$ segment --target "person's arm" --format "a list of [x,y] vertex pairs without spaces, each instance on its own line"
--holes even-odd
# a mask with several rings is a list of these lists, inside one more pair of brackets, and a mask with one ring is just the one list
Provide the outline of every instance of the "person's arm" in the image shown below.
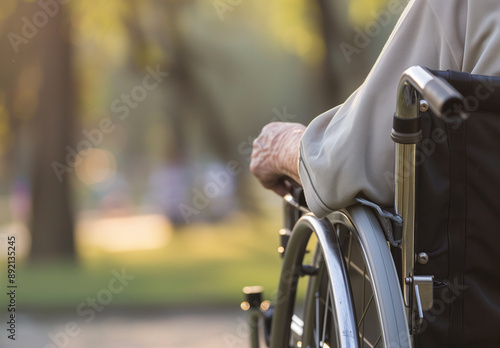
[[393,202],[393,184],[394,144],[390,137],[390,131],[392,127],[392,116],[395,110],[396,90],[402,71],[413,65],[420,65],[433,69],[445,69],[461,70],[465,36],[465,15],[468,1],[464,0],[416,0],[410,2],[400,19],[372,70],[363,84],[344,104],[317,117],[308,127],[301,140],[300,165],[300,175],[309,208],[320,218],[332,211],[355,203],[355,198],[361,195],[383,206],[391,206]]
[[[354,203],[357,196],[361,194],[378,204],[390,206],[393,200],[393,153],[394,145],[390,137],[392,118],[395,108],[396,90],[402,71],[413,65],[421,65],[434,69],[446,69],[461,70],[463,58],[467,0],[413,0],[408,5],[372,70],[363,84],[345,103],[317,117],[303,132],[286,123],[269,133],[266,127],[254,143],[251,169],[264,186],[280,194],[286,193],[280,179],[285,175],[290,176],[303,185],[308,206],[316,216],[322,217],[334,210]],[[299,159],[299,174],[295,163]],[[297,157],[298,146],[301,152]]]

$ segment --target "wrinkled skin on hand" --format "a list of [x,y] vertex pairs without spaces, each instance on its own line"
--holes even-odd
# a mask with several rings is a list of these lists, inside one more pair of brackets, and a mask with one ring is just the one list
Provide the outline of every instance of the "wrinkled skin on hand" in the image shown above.
[[280,122],[274,122],[265,126],[262,130],[260,135],[254,140],[250,166],[251,171],[264,187],[270,189],[283,196],[289,192],[289,188],[284,181],[285,178],[290,178],[300,184],[300,178],[298,168],[300,140],[306,128],[304,125],[298,123]]

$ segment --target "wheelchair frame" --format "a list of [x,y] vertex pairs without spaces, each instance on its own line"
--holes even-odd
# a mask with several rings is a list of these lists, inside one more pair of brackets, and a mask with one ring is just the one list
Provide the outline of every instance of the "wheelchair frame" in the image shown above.
[[[381,335],[374,346],[382,339],[386,347],[413,347],[413,335],[418,333],[423,320],[423,312],[433,307],[433,275],[415,276],[414,271],[416,256],[414,249],[416,145],[422,136],[419,113],[430,108],[437,116],[446,118],[467,117],[464,111],[464,97],[450,85],[420,66],[413,66],[403,73],[398,86],[396,109],[391,137],[395,142],[395,194],[394,205],[396,214],[402,218],[401,243],[401,274],[397,274],[393,258],[382,228],[373,210],[367,206],[356,205],[331,213],[327,218],[319,220],[291,195],[285,196],[285,222],[286,228],[280,232],[284,257],[278,289],[278,298],[273,309],[263,312],[259,307],[260,294],[247,290],[247,301],[252,333],[252,347],[259,347],[258,327],[256,323],[262,314],[273,319],[266,322],[271,323],[269,343],[272,348],[288,348],[292,330],[305,330],[292,318],[298,279],[305,273],[314,274],[314,269],[305,268],[301,261],[310,237],[314,233],[322,249],[332,291],[332,310],[337,330],[337,346],[342,347],[364,347],[363,338],[358,335],[358,327],[347,270],[338,235],[333,226],[340,225],[349,230],[361,247],[367,270],[376,299],[381,330]],[[327,346],[317,339],[316,347]]]

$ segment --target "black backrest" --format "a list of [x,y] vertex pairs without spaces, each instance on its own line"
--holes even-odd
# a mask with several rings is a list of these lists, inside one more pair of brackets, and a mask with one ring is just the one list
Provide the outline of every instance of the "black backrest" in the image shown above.
[[417,207],[415,247],[415,253],[426,252],[429,256],[429,262],[424,265],[416,263],[415,274],[435,276],[435,307],[425,314],[427,327],[416,339],[416,347],[431,347],[431,342],[438,342],[440,346],[454,347],[459,346],[481,347],[500,346],[500,119],[500,78],[450,71],[432,71],[436,75],[442,77],[455,87],[467,99],[466,110],[470,115],[468,120],[449,122],[439,119],[429,111],[422,114],[423,140],[418,144],[417,163]]

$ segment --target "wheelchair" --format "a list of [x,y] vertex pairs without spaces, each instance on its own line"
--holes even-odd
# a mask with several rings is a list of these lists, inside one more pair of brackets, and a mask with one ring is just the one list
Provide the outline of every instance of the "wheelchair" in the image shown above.
[[403,73],[399,83],[391,136],[395,143],[394,185],[395,189],[394,207],[384,209],[362,198],[356,204],[334,212],[320,220],[308,211],[301,188],[296,186],[284,199],[284,227],[280,232],[280,252],[283,258],[277,294],[273,302],[262,301],[262,289],[258,287],[245,287],[246,301],[241,305],[248,313],[251,332],[251,347],[259,347],[263,331],[266,344],[271,348],[308,347],[481,347],[500,346],[500,263],[497,257],[500,253],[500,188],[497,182],[500,177],[500,78],[452,71],[435,71],[414,65]]

